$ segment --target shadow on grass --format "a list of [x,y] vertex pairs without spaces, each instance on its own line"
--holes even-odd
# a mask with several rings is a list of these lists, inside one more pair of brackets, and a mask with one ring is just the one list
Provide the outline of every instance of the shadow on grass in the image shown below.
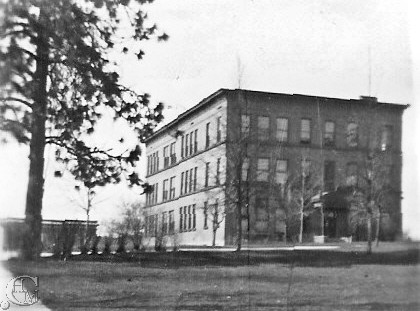
[[304,250],[284,251],[254,251],[250,250],[238,252],[210,252],[202,251],[196,252],[190,251],[159,253],[133,253],[113,254],[105,255],[101,254],[93,255],[78,255],[68,258],[68,260],[75,261],[118,262],[129,262],[138,263],[142,267],[165,268],[174,268],[186,266],[221,266],[230,267],[265,264],[293,264],[297,266],[324,267],[335,267],[357,265],[368,265],[372,264],[389,265],[412,265],[420,263],[419,256],[419,249],[404,250],[389,252],[377,252],[367,255],[365,252],[349,251]]

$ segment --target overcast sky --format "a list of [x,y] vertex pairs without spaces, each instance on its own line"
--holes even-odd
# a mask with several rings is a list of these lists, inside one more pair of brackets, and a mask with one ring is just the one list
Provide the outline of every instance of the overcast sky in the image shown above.
[[[167,109],[165,113],[167,122],[220,88],[243,88],[270,92],[291,93],[346,98],[357,98],[361,95],[376,96],[381,101],[413,105],[404,115],[403,151],[404,155],[403,196],[404,229],[420,239],[418,202],[419,184],[417,164],[419,152],[416,122],[419,112],[416,95],[412,86],[419,82],[418,65],[419,46],[414,40],[414,29],[420,28],[413,11],[419,8],[407,1],[325,0],[321,1],[241,0],[157,0],[147,7],[150,19],[171,36],[166,43],[146,42],[145,47],[146,54],[143,61],[139,62],[128,56],[120,57],[123,81],[140,92],[149,92],[154,100],[165,102]],[[28,169],[28,148],[10,144],[0,146],[0,204],[4,216],[23,217]],[[84,219],[83,211],[69,202],[68,182],[59,181],[51,177],[54,165],[48,161],[43,216],[48,219],[73,218]],[[136,197],[135,192],[122,185],[116,190],[108,190],[97,196],[102,202],[93,212],[91,218],[101,220],[114,217],[118,214],[116,206],[122,198],[132,199]],[[369,71],[371,81],[369,90]]]

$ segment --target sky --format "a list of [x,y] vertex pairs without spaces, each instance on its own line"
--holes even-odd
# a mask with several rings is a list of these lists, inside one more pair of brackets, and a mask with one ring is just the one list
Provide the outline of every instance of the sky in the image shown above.
[[[285,1],[281,0],[157,0],[152,4],[144,6],[150,19],[169,35],[169,41],[161,43],[151,41],[144,43],[145,57],[139,62],[133,57],[116,53],[112,54],[120,64],[121,75],[125,84],[140,92],[149,92],[152,96],[152,100],[165,102],[165,123],[169,121],[220,88],[242,88],[262,91],[302,94],[344,98],[358,98],[362,95],[376,96],[379,101],[411,105],[404,115],[403,138],[403,228],[411,237],[420,239],[420,213],[418,207],[419,181],[418,158],[420,152],[418,144],[419,90],[413,86],[420,85],[419,64],[420,47],[414,39],[420,26],[414,13],[418,7],[413,1],[320,0],[316,1],[302,0]],[[3,216],[23,217],[28,173],[28,148],[14,143],[0,146],[0,205]],[[74,201],[79,199],[78,194],[71,190],[73,184],[70,179],[58,180],[52,176],[55,166],[52,160],[47,160],[43,218],[48,219],[77,218],[84,219],[84,212]],[[138,191],[121,185],[98,191],[97,204],[90,218],[105,221],[118,216],[120,201],[138,199]],[[117,137],[119,125],[105,124],[100,131],[104,137]],[[144,158],[139,165],[140,172],[144,172]]]

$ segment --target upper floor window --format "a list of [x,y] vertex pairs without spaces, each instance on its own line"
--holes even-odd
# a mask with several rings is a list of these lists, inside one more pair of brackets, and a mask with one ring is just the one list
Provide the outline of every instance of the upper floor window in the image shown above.
[[170,160],[169,157],[169,146],[165,146],[163,150],[164,164],[164,168],[167,168],[168,167],[170,162],[168,161]]
[[175,143],[176,142],[174,142],[170,144],[170,161],[171,165],[175,164],[176,162],[175,144]]
[[250,116],[248,115],[241,115],[241,133],[245,136],[249,135],[250,129]]
[[262,141],[270,139],[269,138],[269,134],[270,134],[269,130],[270,126],[269,117],[259,116],[258,119],[258,140]]
[[174,199],[175,197],[175,176],[174,176],[170,178],[170,186],[169,186],[170,188],[169,199]]
[[158,171],[159,167],[159,156],[158,151],[156,151],[148,157],[149,161],[148,168],[148,173],[151,174],[152,174]]
[[328,122],[325,122],[324,141],[324,145],[327,146],[332,146],[334,145],[335,135],[335,123],[331,121],[326,121]]
[[185,147],[184,156],[187,157],[188,157],[189,153],[189,136],[190,138],[189,134],[186,134],[185,137]]
[[219,185],[220,183],[220,170],[221,160],[219,157],[217,160],[216,175],[216,185]]
[[276,183],[283,185],[286,183],[287,179],[287,174],[288,164],[287,160],[280,160],[280,159],[276,161]]
[[205,147],[206,149],[209,148],[210,144],[210,122],[206,124],[206,138]]
[[348,122],[346,135],[347,145],[350,147],[357,147],[358,145],[358,127],[357,123],[351,122],[349,124]]
[[269,159],[267,158],[258,158],[257,167],[257,181],[268,181],[269,173]]
[[249,162],[249,158],[244,158],[243,161],[242,166],[242,170],[241,175],[242,181],[247,181],[249,177],[249,169],[250,167]]
[[380,147],[382,151],[384,151],[390,148],[392,145],[393,134],[393,130],[392,126],[388,125],[387,125],[382,128],[381,135]]
[[302,143],[309,144],[311,141],[311,120],[309,119],[301,119],[301,129],[300,142]]
[[221,140],[221,119],[220,115],[217,119],[217,142],[220,142]]
[[282,142],[286,142],[288,139],[288,119],[286,118],[277,118],[276,121],[277,128],[276,129],[276,137],[277,141]]
[[198,130],[197,128],[194,132],[194,153],[197,153],[198,149],[198,139],[197,141],[198,137],[197,139],[198,134]]
[[163,189],[162,196],[162,200],[165,201],[168,199],[168,184],[169,180],[167,179],[166,178],[163,182]]
[[351,162],[347,164],[346,169],[346,184],[350,186],[352,186],[357,185],[358,175],[358,167],[356,162]]
[[181,137],[181,158],[184,158],[184,147],[185,139],[183,134]]
[[327,191],[334,191],[335,189],[335,162],[333,161],[325,161],[324,168],[324,190]]
[[204,187],[208,187],[209,185],[209,179],[210,167],[210,163],[208,162],[206,162],[205,167],[205,176]]
[[302,176],[304,179],[305,183],[309,183],[309,181],[311,177],[312,164],[311,160],[307,158],[303,158],[301,161],[301,172]]

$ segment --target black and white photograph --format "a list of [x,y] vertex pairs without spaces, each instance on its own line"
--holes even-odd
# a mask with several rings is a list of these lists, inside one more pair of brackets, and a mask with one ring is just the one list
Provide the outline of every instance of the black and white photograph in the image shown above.
[[420,126],[420,22],[418,16],[420,5],[411,0],[0,0],[0,310],[315,310],[420,310]]

